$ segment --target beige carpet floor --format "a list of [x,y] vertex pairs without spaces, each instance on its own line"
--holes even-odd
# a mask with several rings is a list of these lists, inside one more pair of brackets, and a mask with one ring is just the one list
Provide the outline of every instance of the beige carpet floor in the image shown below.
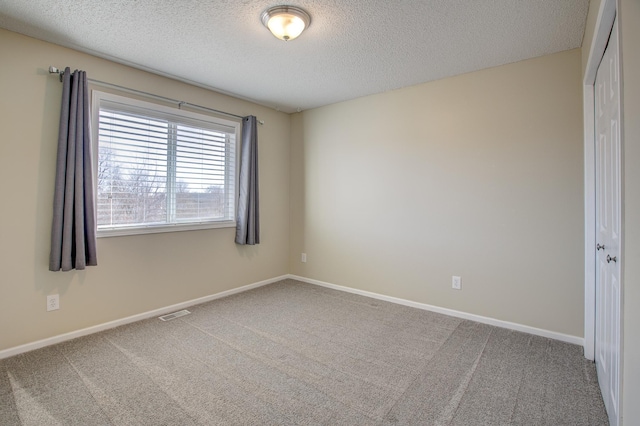
[[0,425],[475,425],[607,425],[607,421],[593,363],[584,359],[578,346],[294,281],[287,280],[190,308],[192,314],[165,323],[153,318],[0,361]]

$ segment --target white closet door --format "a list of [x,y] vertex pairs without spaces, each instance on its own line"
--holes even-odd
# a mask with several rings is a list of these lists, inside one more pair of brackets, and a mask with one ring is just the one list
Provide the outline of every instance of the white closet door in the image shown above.
[[617,23],[616,19],[601,63],[598,69],[595,83],[596,151],[596,253],[596,363],[599,383],[611,425],[617,426],[619,422],[621,307],[620,266],[621,198],[620,104]]

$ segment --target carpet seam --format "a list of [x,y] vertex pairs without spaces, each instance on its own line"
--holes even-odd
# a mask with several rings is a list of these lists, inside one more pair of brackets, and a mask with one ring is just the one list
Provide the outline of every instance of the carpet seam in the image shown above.
[[[239,380],[235,375],[227,373],[225,370],[218,369],[211,363],[201,359],[197,358],[186,352],[185,354],[193,361],[202,365],[211,371],[224,377],[230,381],[236,384],[245,392],[250,392],[243,380]],[[234,351],[243,354],[245,352],[240,351],[226,342],[194,325],[186,320],[186,318],[177,318],[176,321],[182,323],[191,328],[205,335],[213,338]],[[270,401],[259,395],[255,395],[256,399],[268,405],[272,405]],[[179,344],[184,345],[184,341],[174,336],[169,336],[168,338]],[[152,332],[157,336],[166,339],[166,336],[154,329]],[[245,408],[238,404],[231,402],[228,403],[241,410]],[[193,419],[195,423],[201,424],[197,419]],[[254,360],[260,362],[258,358],[250,357]],[[284,414],[288,420],[291,420],[291,417]]]
[[[516,394],[516,403],[514,404],[509,417],[510,424],[513,424],[516,411],[520,397],[522,389],[524,385],[525,379],[525,372],[523,367],[523,370],[518,387],[518,390]],[[529,347],[531,346],[532,338],[534,336],[529,336],[527,342]],[[531,359],[532,354],[532,350],[529,350],[529,354],[527,356],[527,361]],[[524,365],[528,365],[528,362]]]
[[[166,392],[154,379],[137,365],[119,346],[105,335],[104,337],[110,345],[120,352],[126,359],[134,365],[136,369],[145,376],[155,385],[157,389],[165,395],[172,401],[177,401],[173,397]],[[200,424],[201,423],[189,413],[183,409],[183,413],[188,417],[196,424]],[[177,406],[181,406],[180,404],[176,402]]]
[[[19,421],[20,426],[24,425],[24,422],[22,418],[21,412],[22,411],[16,408],[16,413]],[[17,408],[17,403],[15,395],[15,392],[12,387],[11,397],[13,398],[14,404]],[[11,376],[13,376],[9,370],[5,368],[9,381],[11,381]]]
[[[473,364],[471,369],[465,376],[461,384],[459,385],[450,401],[450,403],[445,406],[440,417],[436,422],[436,425],[450,425],[459,409],[461,402],[464,397],[475,374],[480,361],[484,354],[488,343],[495,330],[492,326],[484,342],[481,350]],[[445,412],[450,408],[452,402],[456,400],[455,407],[450,414],[449,418],[440,420]],[[464,390],[459,391],[464,384]]]
[[[215,366],[205,360],[198,359],[189,355],[190,358],[216,373],[221,375],[232,382],[237,384],[243,391],[249,391],[244,381],[239,379],[233,374],[227,373],[223,370],[216,369]],[[180,317],[181,322],[197,331],[215,339],[235,352],[246,355],[253,360],[264,364],[258,359],[239,350],[225,341],[212,334],[208,333],[195,325]],[[259,394],[254,396],[264,404],[272,405],[270,401]],[[284,372],[281,372],[294,380],[296,378]],[[183,343],[174,337],[169,337],[173,340],[180,343]],[[289,421],[290,420],[290,416],[285,415]],[[234,404],[237,408],[243,408],[235,404]],[[265,387],[264,390],[271,390]]]
[[[239,348],[217,336],[212,334],[192,323],[187,323],[201,332],[214,338],[232,349],[249,357],[260,363],[265,364],[274,368],[292,379],[301,381],[318,392],[322,394],[331,400],[341,405],[351,408],[374,421],[377,420],[377,416],[373,418],[370,413],[362,410],[355,406],[349,405],[342,401],[328,394],[313,384],[307,381],[291,375],[282,369],[277,365],[272,365],[264,362],[260,359],[253,355],[253,353],[243,351]],[[230,321],[233,322],[238,323],[234,321]]]
[[63,350],[61,350],[61,346],[59,346],[55,349],[64,357],[65,360],[73,370],[78,377],[86,391],[89,394],[106,418],[108,418],[111,425],[114,425],[113,420],[104,409],[100,403],[95,397],[93,393],[87,386],[82,376],[78,370]]
[[[428,368],[428,364],[438,353],[446,344],[452,337],[464,321],[465,320],[461,320],[451,332],[447,338],[442,342],[438,348],[434,353],[429,360],[425,360],[425,365],[422,366],[422,368],[415,372],[413,379],[409,382],[401,394],[394,403],[383,416],[381,422],[386,418],[402,399],[409,390],[414,383],[418,381],[422,373]],[[412,422],[415,417],[415,413],[410,417]]]
[[[200,359],[189,355],[192,360],[202,365],[216,373],[221,375],[227,379],[239,385],[244,391],[248,391],[243,380],[239,380],[235,375],[227,373],[223,370],[216,369],[215,366],[205,360]],[[229,348],[235,352],[246,355],[253,360],[265,364],[259,359],[245,353],[216,336],[209,333],[194,324],[189,322],[182,318],[177,319],[187,326],[199,332],[216,340]],[[265,403],[270,405],[270,401],[257,394],[256,398]],[[169,338],[170,339],[181,344],[185,343],[182,340],[170,335]],[[282,371],[282,373],[293,379],[296,378]],[[235,404],[234,404],[237,408],[243,408]]]
[[[261,336],[276,344],[281,345],[289,349],[295,353],[321,365],[328,369],[333,370],[350,377],[354,378],[383,390],[398,391],[399,394],[395,401],[398,401],[408,388],[416,379],[415,377],[408,385],[401,389],[391,386],[382,386],[369,380],[343,370],[334,368],[324,362],[314,358],[309,357],[303,353],[282,344],[248,326],[229,317],[227,315],[221,314],[223,318],[259,336]],[[350,405],[328,394],[306,380],[302,380],[307,384],[329,398],[355,410],[375,421],[383,419],[387,413],[379,415],[374,415],[355,406]],[[246,355],[246,353],[230,343],[212,334],[189,321],[189,318],[179,318],[183,321],[198,330],[218,340],[233,349]],[[313,289],[306,288],[307,284],[293,280],[289,280],[296,284],[303,284],[299,287],[311,292],[318,293]],[[443,341],[438,349],[447,341],[463,321],[462,320],[449,335],[447,339]],[[300,380],[298,377],[292,376],[280,368],[276,366],[279,371],[294,379]],[[370,305],[363,303],[357,303],[365,307],[371,307]],[[375,365],[384,367],[386,366],[374,361]],[[259,358],[251,356],[251,358],[261,362]],[[306,333],[306,330],[300,329],[294,326],[298,330]],[[434,357],[435,353],[429,359],[424,361],[427,362]],[[438,343],[436,341],[429,339],[431,342]],[[330,342],[336,344],[334,341],[328,340]],[[414,373],[410,369],[409,373]],[[314,335],[316,338],[321,336]],[[331,289],[322,289],[326,291]],[[423,368],[418,371],[423,371]]]
[[[284,345],[281,343],[269,337],[268,335],[250,327],[241,325],[241,326],[257,335],[265,338],[274,343],[281,345],[297,354],[313,361],[328,368],[332,369],[348,376],[355,378],[378,388],[393,391],[400,390],[392,386],[380,385],[369,380],[361,377],[355,374],[339,369],[334,368],[322,361],[317,358],[309,357],[304,353],[292,347]],[[357,358],[352,358],[353,359],[359,359]]]
[[[549,340],[545,340],[545,348],[544,357],[545,365],[548,365],[549,359],[549,353],[551,349],[551,346]],[[547,395],[548,389],[546,383],[546,379],[545,382],[545,386],[543,386],[543,401],[547,401]],[[546,423],[547,419],[546,418],[546,414],[543,407],[542,412],[542,422]],[[545,373],[547,373],[547,371],[545,368]]]

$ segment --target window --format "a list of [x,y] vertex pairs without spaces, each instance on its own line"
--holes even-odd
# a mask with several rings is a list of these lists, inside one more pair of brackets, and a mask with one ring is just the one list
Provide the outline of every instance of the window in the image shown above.
[[94,139],[97,143],[96,174],[97,224],[99,236],[119,235],[230,226],[235,226],[236,174],[236,136],[239,132],[239,124],[234,122],[105,93],[93,91],[93,119]]

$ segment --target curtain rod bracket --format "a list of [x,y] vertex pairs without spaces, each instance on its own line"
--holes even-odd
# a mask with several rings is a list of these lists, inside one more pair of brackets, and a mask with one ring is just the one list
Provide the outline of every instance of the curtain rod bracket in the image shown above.
[[61,83],[63,80],[63,72],[61,71],[57,68],[53,66],[50,66],[49,69],[49,73],[52,74],[58,74]]

